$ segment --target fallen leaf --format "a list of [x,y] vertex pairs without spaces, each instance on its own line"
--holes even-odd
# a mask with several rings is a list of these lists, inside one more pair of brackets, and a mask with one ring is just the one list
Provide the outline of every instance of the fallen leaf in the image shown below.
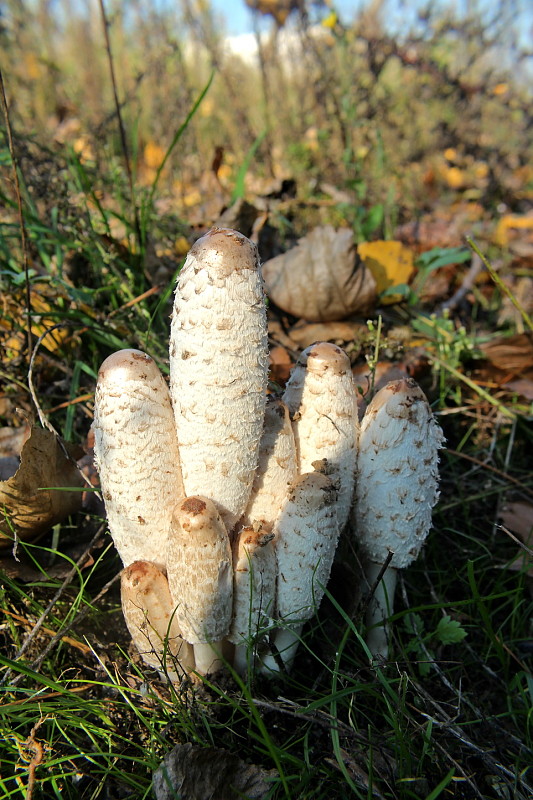
[[499,515],[504,526],[520,537],[526,546],[533,547],[533,505],[525,502],[518,501],[514,502],[506,503]]
[[22,449],[24,443],[30,435],[30,428],[29,424],[25,424],[19,427],[4,427],[0,429],[0,457],[18,457]]
[[289,332],[291,339],[295,342],[303,349],[314,343],[319,341],[340,342],[350,342],[357,338],[360,333],[368,332],[367,326],[345,321],[337,321],[321,323],[307,323],[300,319],[295,325],[290,328]]
[[384,304],[399,302],[404,295],[389,292],[396,286],[407,285],[415,270],[413,252],[399,241],[375,241],[373,242],[365,242],[358,245],[358,253],[367,267],[371,272],[376,282],[376,289],[379,295],[388,291],[387,296],[381,299]]
[[247,764],[236,756],[226,750],[210,747],[187,744],[175,746],[167,755],[154,774],[152,788],[156,800],[173,800],[178,797],[182,800],[235,800],[240,797],[249,800],[261,800],[272,794],[272,780],[278,776],[276,770],[266,771],[254,765]]
[[[9,547],[13,540],[13,527],[24,542],[34,540],[60,521],[81,508],[82,500],[82,492],[73,488],[83,486],[83,480],[74,461],[84,453],[80,447],[68,444],[61,445],[57,437],[48,431],[34,426],[29,437],[22,449],[20,466],[15,474],[9,479],[0,483],[0,508],[3,512],[0,521],[0,547]],[[68,458],[64,451],[63,447],[67,450]]]
[[364,262],[358,262],[352,231],[347,228],[336,230],[331,226],[316,227],[306,236],[300,239],[294,248],[265,262],[263,266],[263,275],[268,296],[281,309],[295,316],[313,322],[339,320],[355,313],[366,313],[372,308],[376,298],[376,281]]
[[495,367],[507,373],[527,378],[533,378],[533,336],[527,332],[508,336],[502,336],[481,344],[480,349],[487,360]]
[[284,386],[289,376],[293,362],[287,349],[279,345],[278,345],[271,348],[269,353],[270,371],[270,379],[275,382],[283,386]]
[[523,379],[517,379],[503,384],[503,388],[513,393],[515,393],[529,402],[533,402],[533,380]]
[[533,215],[522,216],[516,215],[504,215],[499,220],[493,235],[493,242],[503,247],[508,245],[513,233],[518,230],[529,230],[533,231]]

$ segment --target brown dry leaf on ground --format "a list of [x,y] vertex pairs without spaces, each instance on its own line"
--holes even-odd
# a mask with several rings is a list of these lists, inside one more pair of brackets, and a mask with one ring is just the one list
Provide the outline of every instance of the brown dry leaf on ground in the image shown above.
[[498,369],[524,377],[533,377],[533,337],[529,332],[510,336],[503,336],[479,345],[485,357],[492,365]]
[[276,771],[266,771],[254,765],[247,764],[226,750],[210,747],[206,748],[189,744],[175,746],[167,755],[155,773],[153,779],[153,790],[156,800],[171,800],[178,797],[182,800],[230,800],[245,797],[249,800],[263,800],[272,790],[271,780],[277,775]]
[[499,516],[503,526],[516,535],[522,542],[524,546],[519,549],[516,557],[509,566],[509,569],[520,571],[525,570],[529,580],[529,585],[531,593],[533,594],[533,505],[525,502],[518,501],[507,503],[502,509]]
[[361,337],[368,332],[367,326],[360,323],[344,321],[337,321],[321,323],[307,323],[303,320],[299,320],[295,325],[290,328],[289,333],[291,338],[300,348],[304,349],[315,342],[322,341],[334,342],[339,344],[354,341]]
[[0,547],[9,547],[13,539],[13,528],[21,539],[27,541],[34,540],[54,525],[81,508],[82,500],[82,492],[73,487],[83,487],[83,480],[74,461],[84,453],[80,447],[61,443],[57,437],[48,431],[34,427],[21,452],[21,464],[15,475],[8,480],[0,483],[0,507],[5,511],[0,521]]
[[278,307],[295,316],[314,322],[339,320],[355,313],[367,313],[373,306],[376,299],[376,281],[364,263],[357,261],[357,254],[352,231],[346,227],[336,230],[330,225],[316,228],[300,239],[294,248],[265,262],[263,266],[263,275],[268,296]]

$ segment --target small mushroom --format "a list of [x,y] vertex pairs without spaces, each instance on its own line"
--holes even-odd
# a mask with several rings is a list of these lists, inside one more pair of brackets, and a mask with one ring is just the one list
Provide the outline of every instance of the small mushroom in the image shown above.
[[289,409],[292,419],[300,474],[312,471],[318,461],[326,461],[325,468],[330,478],[338,483],[337,518],[341,531],[346,524],[352,504],[356,463],[356,452],[358,428],[357,397],[349,359],[345,352],[336,345],[326,342],[321,342],[310,346],[303,351],[286,386],[283,398]]
[[367,621],[368,629],[367,644],[372,655],[388,656],[388,631],[383,621],[392,613],[397,570],[407,566],[416,559],[431,527],[432,510],[438,499],[438,451],[444,444],[443,433],[432,413],[425,395],[413,379],[407,378],[388,383],[376,394],[367,409],[360,427],[356,495],[352,519],[354,534],[367,563],[366,574],[369,587],[373,585],[390,554],[392,558],[368,606]]
[[93,427],[95,462],[99,473],[109,528],[116,547],[125,567],[136,561],[153,561],[159,569],[165,570],[166,540],[174,507],[180,498],[184,497],[177,438],[169,391],[159,369],[151,357],[138,350],[126,349],[110,355],[100,367],[96,389]]
[[213,502],[205,497],[195,496],[187,498],[176,507],[171,525],[166,556],[169,588],[174,601],[176,620],[185,640],[193,645],[196,670],[202,674],[215,673],[222,665],[223,641],[228,634],[232,618],[233,588],[232,553],[227,530]]
[[[274,526],[276,555],[278,567],[276,595],[276,607],[277,615],[283,624],[275,633],[274,644],[286,669],[290,670],[295,656],[304,623],[313,616],[320,604],[328,581],[340,531],[336,515],[337,491],[331,479],[319,472],[311,472],[298,477]],[[279,665],[275,653],[263,657],[263,672],[279,672]]]
[[241,530],[234,543],[233,578],[234,582],[233,601],[233,618],[228,640],[235,645],[234,668],[241,674],[246,674],[248,667],[248,654],[250,650],[249,644],[254,642],[261,630],[274,613],[276,578],[276,558],[273,542],[274,534],[261,528],[246,527]]
[[262,434],[268,375],[268,357],[266,311],[257,249],[251,241],[236,231],[214,228],[196,242],[190,251],[177,283],[170,337],[170,369],[172,402],[174,408],[185,491],[188,496],[205,495],[213,500],[230,532],[244,512],[248,502],[258,460],[259,442]]
[[164,673],[172,681],[178,680],[186,673],[194,669],[194,656],[192,647],[183,639],[174,613],[175,605],[171,597],[166,576],[151,562],[136,561],[123,571],[121,577],[121,595],[123,614],[132,639],[143,659],[148,665]]

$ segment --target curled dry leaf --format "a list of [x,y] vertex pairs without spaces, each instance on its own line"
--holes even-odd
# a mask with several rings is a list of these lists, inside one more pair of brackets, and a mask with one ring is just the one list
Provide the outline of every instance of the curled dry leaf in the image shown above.
[[352,231],[346,228],[336,230],[331,226],[317,227],[299,241],[297,246],[285,253],[267,261],[263,266],[263,275],[268,296],[281,309],[296,316],[317,322],[343,319],[353,313],[364,313],[371,309],[376,299],[376,283],[374,277],[363,263],[358,262]]
[[13,540],[13,529],[23,541],[33,541],[53,526],[81,508],[83,479],[77,468],[76,461],[83,453],[80,447],[60,442],[58,437],[46,430],[34,427],[21,452],[21,464],[15,474],[8,480],[0,483],[0,506],[4,511],[0,520],[0,547],[9,547]]
[[266,771],[254,765],[249,765],[230,752],[220,748],[204,747],[188,743],[183,745],[177,745],[166,755],[164,760],[154,774],[153,781],[153,792],[156,800],[172,800],[178,797],[184,800],[234,800],[245,797],[249,800],[261,800],[271,795],[272,781],[277,775],[276,770]]

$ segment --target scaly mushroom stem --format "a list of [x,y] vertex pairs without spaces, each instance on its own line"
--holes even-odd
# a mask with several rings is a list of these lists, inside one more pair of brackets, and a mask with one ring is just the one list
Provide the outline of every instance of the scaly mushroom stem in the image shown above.
[[[368,647],[373,657],[380,656],[386,659],[388,655],[389,643],[388,643],[390,631],[386,621],[392,614],[394,609],[394,596],[397,580],[397,569],[389,566],[384,572],[369,601],[366,613],[366,624],[367,628],[366,641]],[[365,576],[369,586],[369,591],[373,587],[384,565],[381,565],[368,561],[365,566]]]

